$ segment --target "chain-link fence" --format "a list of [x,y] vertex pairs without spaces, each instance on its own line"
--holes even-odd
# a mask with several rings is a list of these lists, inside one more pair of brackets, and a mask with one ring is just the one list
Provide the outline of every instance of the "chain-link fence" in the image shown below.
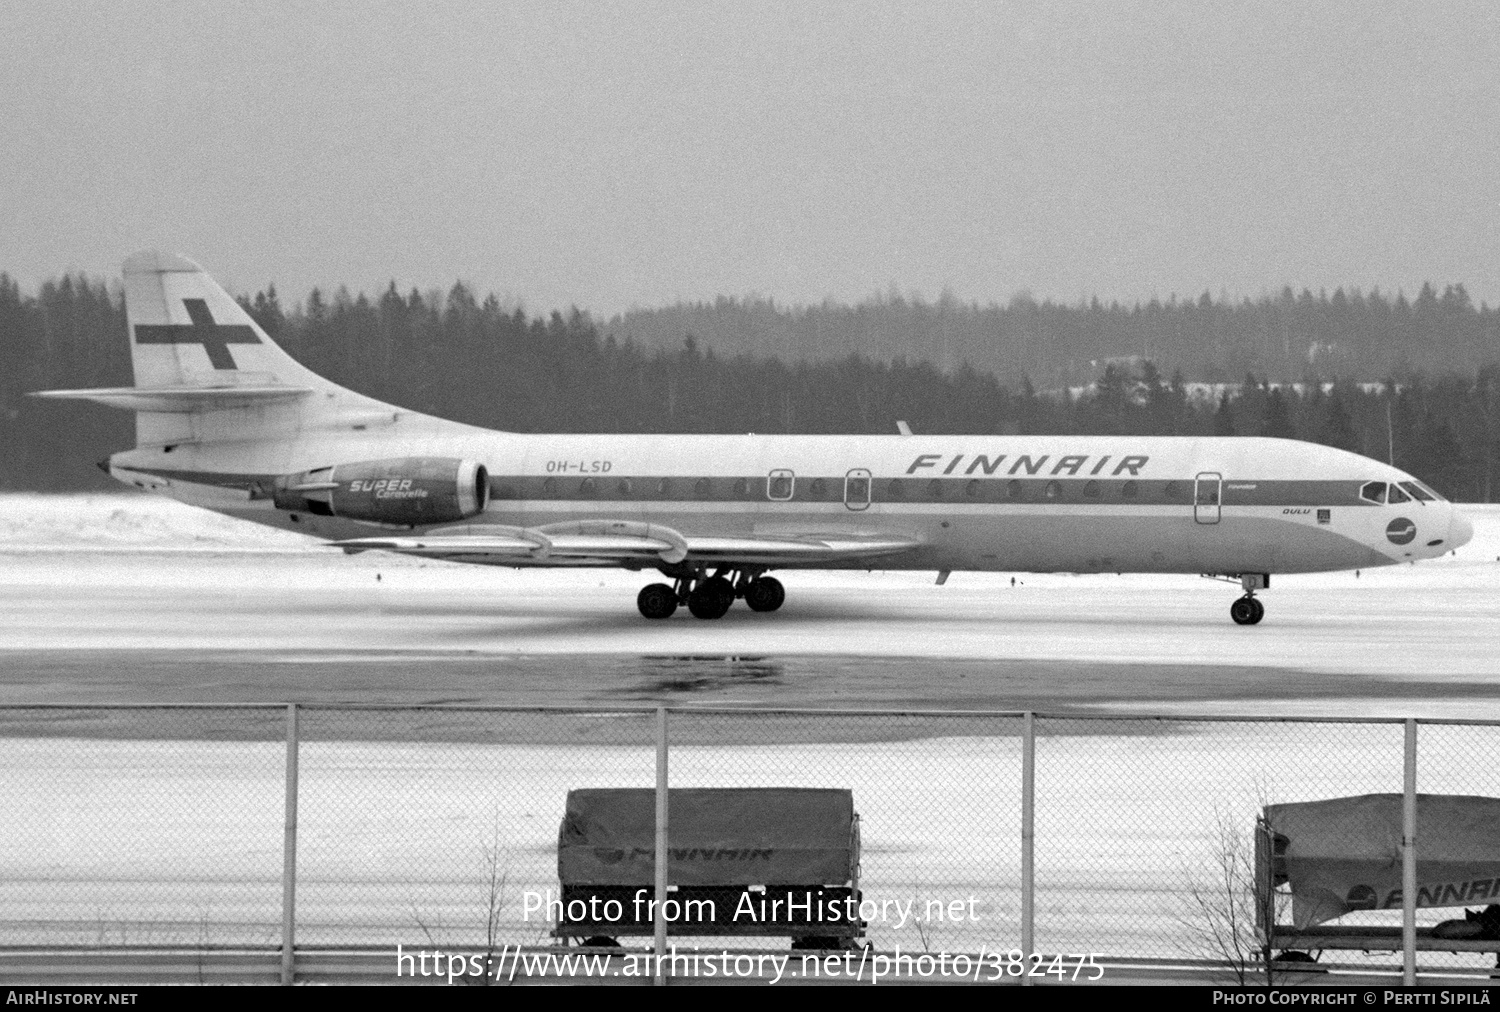
[[[929,712],[898,713],[675,709],[592,710],[320,706],[280,707],[0,707],[0,946],[277,947],[294,931],[295,945],[483,949],[554,944],[560,922],[559,835],[571,790],[613,788],[654,796],[663,751],[670,790],[769,788],[848,791],[856,818],[851,882],[765,883],[743,870],[722,903],[761,902],[769,886],[851,887],[860,945],[917,952],[1033,951],[1227,963],[1259,948],[1255,894],[1257,820],[1265,806],[1404,791],[1406,726],[1400,721],[1170,719]],[[1500,798],[1500,723],[1420,723],[1416,788],[1423,793]],[[715,924],[667,929],[693,945],[785,946],[788,938]],[[1419,910],[1424,925],[1488,905],[1493,897],[1473,886],[1446,909]],[[1490,967],[1494,952],[1427,952],[1423,965]],[[1349,912],[1340,924],[1397,930],[1400,908]],[[1339,955],[1338,961],[1398,962],[1388,943]],[[614,935],[625,945],[650,945],[650,931],[623,925]],[[655,862],[650,839],[618,850]],[[825,944],[829,935],[804,924],[802,942]]]
[[1226,885],[1226,875],[1248,887],[1253,867],[1255,818],[1266,804],[1375,793],[1401,792],[1403,779],[1403,726],[1398,723],[1240,723],[1173,720],[1038,718],[1036,766],[1037,946],[1044,951],[1105,951],[1119,956],[1224,958],[1223,944],[1211,923],[1250,890]]
[[568,790],[577,787],[654,788],[657,715],[650,711],[603,712],[466,710],[441,708],[334,710],[313,708],[302,715],[296,940],[303,945],[391,944],[400,939],[407,946],[484,948],[546,942],[556,922],[547,918],[546,901],[558,893],[557,851],[559,827]]
[[850,791],[860,828],[859,883],[867,939],[877,948],[950,952],[1009,949],[1020,943],[1020,716],[928,713],[872,714],[673,712],[669,720],[671,786],[695,788],[836,788]]
[[211,947],[229,945],[276,945],[281,938],[285,707],[3,707],[0,716],[0,945],[53,946],[78,945]]

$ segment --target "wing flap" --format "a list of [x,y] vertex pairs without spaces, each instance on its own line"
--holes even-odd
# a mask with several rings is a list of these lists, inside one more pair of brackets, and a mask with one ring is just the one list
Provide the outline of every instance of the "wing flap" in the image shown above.
[[673,548],[672,544],[664,540],[630,535],[560,535],[550,537],[552,546],[548,554],[555,557],[626,558],[658,558]]
[[784,562],[810,562],[883,556],[895,554],[917,547],[921,542],[909,538],[855,539],[821,536],[804,538],[687,537],[688,557],[705,561]]

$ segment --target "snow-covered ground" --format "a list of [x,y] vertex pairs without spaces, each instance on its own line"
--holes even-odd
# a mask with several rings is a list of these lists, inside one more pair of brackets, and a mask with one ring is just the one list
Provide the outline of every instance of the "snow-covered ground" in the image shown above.
[[[774,617],[737,610],[719,622],[643,622],[633,607],[642,576],[620,572],[510,571],[368,555],[344,557],[312,542],[146,496],[0,496],[0,650],[122,650],[423,652],[430,654],[853,655],[1172,665],[1209,674],[1226,666],[1279,668],[1421,682],[1428,694],[1402,711],[1459,717],[1499,717],[1494,701],[1444,693],[1456,681],[1500,684],[1500,509],[1475,506],[1476,540],[1453,556],[1412,567],[1275,579],[1262,627],[1235,628],[1224,613],[1236,590],[1185,576],[1027,576],[957,574],[942,588],[927,574],[806,573],[788,576],[789,604]],[[283,749],[277,743],[0,737],[0,944],[274,942],[279,924]],[[1186,884],[1212,874],[1219,820],[1247,832],[1261,803],[1401,789],[1398,725],[1225,724],[1165,725],[1129,721],[1061,727],[1038,742],[1038,944],[1047,949],[1161,956],[1201,955]],[[477,944],[483,918],[489,856],[503,875],[505,941],[535,941],[548,927],[521,917],[524,893],[554,886],[556,830],[569,787],[650,784],[654,757],[644,747],[313,741],[302,749],[299,940],[307,944]],[[864,889],[872,900],[976,900],[978,923],[871,926],[879,945],[951,950],[1017,945],[1019,749],[1011,733],[866,742],[833,733],[829,744],[683,745],[672,750],[675,785],[797,785],[851,787],[864,821]],[[1423,727],[1420,790],[1500,795],[1500,737],[1494,728]],[[1280,713],[1283,700],[1216,704],[1196,698],[1177,710]],[[1341,715],[1390,711],[1354,696],[1329,703]]]
[[[8,810],[0,835],[0,944],[272,944],[279,929],[283,749],[276,743],[0,739],[0,793]],[[1401,789],[1400,725],[1190,724],[1152,733],[1139,721],[1043,726],[1037,748],[1037,944],[1047,950],[1161,957],[1203,956],[1201,912],[1190,899],[1189,884],[1211,885],[1217,866],[1221,823],[1247,839],[1261,804]],[[491,858],[498,872],[503,942],[537,942],[551,929],[546,917],[526,912],[526,897],[556,888],[556,839],[567,790],[585,786],[650,786],[655,762],[649,747],[310,742],[301,749],[298,940],[308,945],[477,946],[483,938]],[[852,789],[864,839],[862,887],[890,915],[871,924],[870,935],[880,946],[955,951],[1010,949],[1019,943],[1019,742],[997,724],[996,735],[841,745],[681,746],[671,752],[671,777],[675,786],[826,786]],[[1423,729],[1420,790],[1497,795],[1498,729],[1440,727]],[[963,919],[901,923],[898,903],[922,914],[930,901],[961,902]],[[1451,914],[1423,911],[1424,924]],[[1488,965],[1473,955],[1459,965]]]
[[1452,556],[1419,564],[1348,573],[1277,577],[1264,599],[1269,617],[1258,628],[1235,627],[1226,614],[1238,589],[1192,576],[1015,575],[957,573],[940,588],[929,573],[797,572],[785,574],[789,602],[773,616],[736,608],[716,623],[695,621],[684,612],[665,622],[645,622],[636,613],[633,597],[647,577],[619,570],[565,571],[463,566],[369,553],[348,557],[308,540],[146,496],[0,497],[0,644],[9,649],[325,650],[410,651],[489,654],[802,655],[990,658],[1058,663],[1261,667],[1428,681],[1438,702],[1445,682],[1500,682],[1500,509],[1474,506],[1476,540]]
[[195,549],[314,548],[317,540],[234,519],[160,496],[141,493],[105,493],[54,495],[31,493],[0,494],[0,548],[158,548]]

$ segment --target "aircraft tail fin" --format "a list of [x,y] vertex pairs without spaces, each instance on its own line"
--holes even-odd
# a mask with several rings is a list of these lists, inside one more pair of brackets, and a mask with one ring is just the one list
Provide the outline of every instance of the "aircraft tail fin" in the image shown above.
[[126,258],[123,267],[134,385],[129,387],[42,391],[31,395],[48,399],[92,401],[136,413],[137,446],[158,446],[188,441],[205,442],[271,436],[315,424],[333,424],[374,415],[393,421],[401,410],[343,388],[306,368],[285,352],[205,270],[184,256],[144,250]]
[[42,391],[31,394],[42,398],[91,401],[136,412],[137,447],[164,447],[190,441],[199,444],[257,439],[284,439],[294,432],[345,427],[352,431],[401,423],[405,432],[414,424],[456,432],[468,426],[412,412],[346,389],[306,368],[285,352],[205,270],[184,256],[144,250],[125,259],[123,270],[134,382],[132,387]]
[[278,346],[202,267],[182,256],[146,250],[126,258],[123,268],[135,387],[157,389],[298,387],[313,390],[339,388],[301,365]]

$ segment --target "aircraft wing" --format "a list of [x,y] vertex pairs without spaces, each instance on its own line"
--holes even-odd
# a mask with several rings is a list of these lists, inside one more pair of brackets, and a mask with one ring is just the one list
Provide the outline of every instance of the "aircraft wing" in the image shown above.
[[897,536],[871,537],[829,534],[798,536],[687,536],[664,526],[632,521],[592,521],[523,528],[483,525],[441,529],[422,535],[357,538],[332,543],[349,554],[375,549],[423,557],[498,564],[558,566],[639,562],[780,565],[880,558],[908,551],[921,543],[915,539]]

